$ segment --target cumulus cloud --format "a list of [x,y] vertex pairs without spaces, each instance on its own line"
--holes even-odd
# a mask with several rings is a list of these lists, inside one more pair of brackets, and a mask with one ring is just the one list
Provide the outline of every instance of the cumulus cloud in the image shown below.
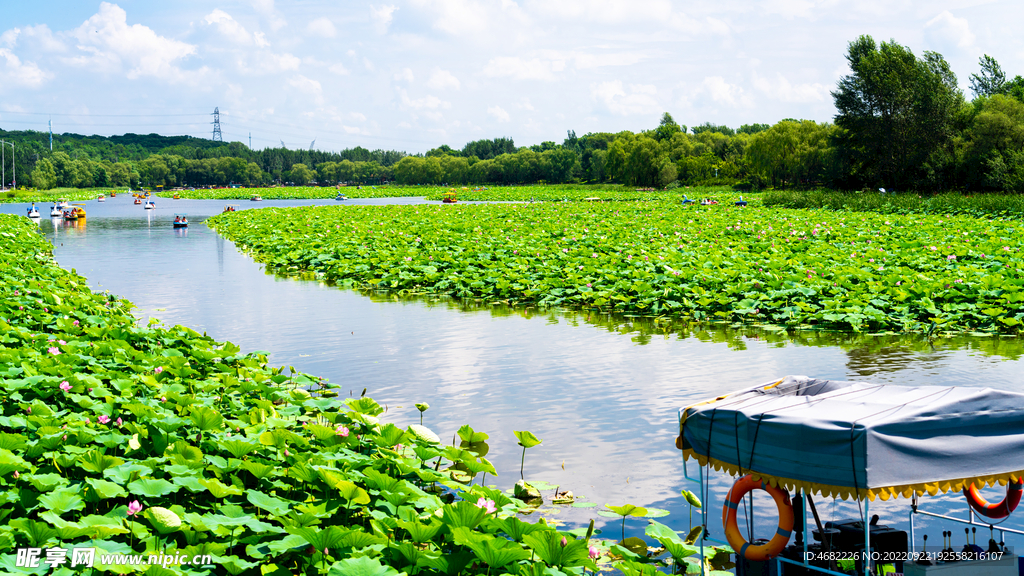
[[410,68],[404,68],[393,76],[396,81],[403,81],[411,83],[414,82],[414,74]]
[[77,48],[88,55],[72,58],[70,63],[100,72],[109,73],[119,72],[124,65],[128,66],[127,78],[149,76],[174,81],[183,79],[185,73],[177,66],[177,62],[196,53],[196,46],[160,36],[148,27],[140,24],[128,25],[126,12],[116,5],[104,2],[100,6],[99,11],[70,34],[79,42]]
[[405,90],[401,90],[400,95],[403,106],[416,110],[428,110],[449,109],[452,103],[442,100],[436,96],[430,95],[416,99],[411,99]]
[[209,25],[215,26],[222,36],[237,44],[246,45],[255,43],[254,38],[243,26],[227,13],[219,9],[215,9],[211,13],[204,17],[203,22]]
[[280,15],[274,6],[274,0],[251,0],[251,4],[257,13],[261,14],[267,20],[270,25],[272,30],[278,30],[288,23]]
[[740,86],[726,82],[724,78],[720,76],[711,76],[705,78],[701,85],[696,89],[695,93],[705,95],[717,104],[725,104],[736,107],[749,107],[751,104],[750,98],[746,95]]
[[485,66],[483,72],[488,77],[509,77],[519,80],[555,80],[555,73],[562,72],[565,68],[565,61],[560,59],[553,60],[536,58],[525,60],[519,57],[498,57],[490,60]]
[[342,63],[337,63],[332,65],[327,69],[331,72],[340,75],[348,75],[349,71]]
[[307,26],[307,30],[312,34],[320,37],[329,38],[335,37],[336,33],[336,29],[331,20],[325,17],[321,17],[310,22]]
[[972,46],[975,40],[975,35],[971,32],[969,24],[966,18],[957,18],[948,11],[943,11],[925,24],[924,31],[926,40],[941,52],[943,48],[948,49],[954,47],[962,49]]
[[63,52],[68,49],[63,42],[56,38],[47,25],[41,24],[34,26],[27,26],[23,28],[12,28],[0,35],[0,44],[5,45],[9,48],[13,48],[17,45],[30,46],[45,52]]
[[22,62],[20,58],[8,49],[0,48],[1,75],[4,79],[0,85],[0,89],[10,85],[29,88],[36,88],[40,86],[47,80],[53,77],[53,74],[42,70],[33,62]]
[[450,71],[438,69],[435,69],[427,83],[427,86],[437,90],[452,89],[459,90],[461,85],[460,82]]
[[370,5],[370,16],[375,28],[378,33],[385,34],[393,19],[393,14],[399,8],[393,5],[383,5],[378,7]]
[[625,87],[620,80],[597,83],[591,85],[591,97],[602,105],[612,113],[622,115],[647,114],[656,113],[662,109],[656,98],[657,90],[655,86],[651,85],[631,84]]
[[510,115],[504,109],[499,106],[495,105],[487,108],[487,114],[495,118],[499,122],[510,122]]
[[813,83],[793,84],[779,72],[774,79],[764,78],[755,73],[753,79],[753,86],[770,98],[785,102],[798,103],[813,103],[825,101],[830,97],[830,87],[820,83]]

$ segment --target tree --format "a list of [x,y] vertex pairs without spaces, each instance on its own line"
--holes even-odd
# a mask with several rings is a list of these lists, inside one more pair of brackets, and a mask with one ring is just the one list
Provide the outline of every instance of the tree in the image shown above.
[[42,158],[37,162],[35,167],[31,173],[31,181],[32,185],[39,189],[50,189],[56,187],[57,183],[57,175],[53,164],[48,158]]
[[850,43],[847,59],[853,74],[842,77],[832,95],[837,111],[835,122],[840,129],[835,138],[836,150],[855,180],[867,185],[901,189],[924,185],[926,173],[947,170],[950,166],[937,166],[938,159],[947,158],[954,134],[956,116],[965,103],[957,85],[956,78],[942,56],[933,52],[926,52],[919,60],[911,50],[892,41],[878,44],[869,36],[865,35]]
[[653,133],[654,138],[659,142],[671,139],[674,134],[686,131],[686,128],[679,125],[668,112],[665,112],[662,117],[658,126]]
[[979,74],[972,74],[970,78],[970,87],[976,96],[983,97],[1004,93],[1006,81],[1005,75],[997,61],[985,53],[979,60],[979,64],[981,69]]
[[315,173],[304,164],[298,163],[293,165],[289,173],[289,179],[296,184],[301,185],[307,184],[315,178]]

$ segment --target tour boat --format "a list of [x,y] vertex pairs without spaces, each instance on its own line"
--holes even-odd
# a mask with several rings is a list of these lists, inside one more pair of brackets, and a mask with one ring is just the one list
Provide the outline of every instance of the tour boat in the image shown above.
[[61,217],[62,215],[62,211],[60,207],[59,207],[57,203],[54,203],[51,209],[50,214],[51,217]]
[[155,202],[151,200],[147,200],[144,205],[144,209],[155,209]]
[[40,218],[40,214],[34,203],[27,211],[28,218],[36,219]]
[[450,204],[457,203],[457,195],[454,189],[445,192],[443,198],[442,203]]
[[173,228],[184,228],[188,227],[187,214],[180,214],[176,213],[173,224]]

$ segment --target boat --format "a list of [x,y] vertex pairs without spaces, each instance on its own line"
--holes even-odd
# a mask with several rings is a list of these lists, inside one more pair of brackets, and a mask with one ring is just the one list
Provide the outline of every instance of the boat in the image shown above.
[[76,203],[69,206],[70,209],[74,211],[79,219],[83,219],[86,218],[86,211],[84,207],[86,205],[81,203]]
[[151,200],[147,200],[144,205],[144,209],[155,209],[155,202]]
[[57,202],[57,207],[63,209],[63,208],[67,208],[69,205],[69,200],[66,198],[60,198]]
[[54,203],[50,211],[50,216],[53,217],[61,217],[62,215],[62,211],[60,207],[59,207],[57,203]]
[[114,191],[112,191],[110,195],[111,198],[113,198],[117,196],[117,193]]
[[32,206],[27,209],[27,217],[32,219],[36,219],[40,218],[40,214],[34,203]]
[[340,201],[349,200],[349,197],[348,197],[343,194],[339,192],[335,199],[336,201]]
[[[721,549],[706,550],[713,543],[727,544],[737,553],[738,573],[768,573],[767,561],[774,563],[772,574],[906,573],[926,576],[934,563],[964,567],[944,574],[1017,574],[1018,557],[1001,541],[1003,533],[1024,534],[1021,530],[994,526],[1016,509],[1024,489],[1018,456],[1024,449],[1024,393],[974,387],[938,386],[910,386],[816,379],[805,376],[790,376],[723,395],[679,409],[676,447],[683,452],[683,476],[698,485],[704,504],[699,511],[705,538],[699,538],[699,558],[708,558]],[[937,542],[926,548],[915,538],[915,524],[924,515],[935,528],[934,518],[994,531],[987,550],[969,542],[962,552],[946,548],[949,558],[936,557]],[[737,513],[745,494],[762,489],[774,498],[780,521],[770,540],[747,542],[752,536],[738,527]],[[724,499],[722,511],[725,541],[707,535],[712,470],[720,470],[738,478]],[[909,532],[890,528],[868,510],[872,500],[909,499]],[[813,498],[857,500],[856,519],[822,522]],[[964,493],[967,518],[927,511],[920,499],[945,493]],[[1005,500],[991,505],[977,494],[978,487],[1005,486]],[[814,541],[805,539],[809,519]],[[854,551],[872,550],[870,560]],[[808,518],[805,506],[810,505],[814,518]]]
[[236,212],[238,207],[240,206],[237,205],[228,205],[224,207],[223,212],[224,213],[232,212]]
[[441,203],[448,204],[452,204],[457,203],[457,192],[453,189],[448,190],[450,191],[445,192]]
[[62,218],[66,221],[74,221],[86,218],[86,212],[82,205],[77,204],[71,205],[64,209],[62,213]]
[[263,201],[262,197],[259,195],[253,195],[250,200],[253,201]]
[[134,199],[133,203],[136,205],[138,205],[142,204],[142,200],[140,197],[136,196]]
[[173,223],[173,228],[187,228],[188,226],[187,214],[183,214],[175,213],[175,217]]
[[178,193],[174,193],[172,197],[173,200],[177,200],[180,199],[180,195]]
[[106,198],[105,199],[105,195],[101,194],[97,197],[97,201],[100,202],[105,202]]

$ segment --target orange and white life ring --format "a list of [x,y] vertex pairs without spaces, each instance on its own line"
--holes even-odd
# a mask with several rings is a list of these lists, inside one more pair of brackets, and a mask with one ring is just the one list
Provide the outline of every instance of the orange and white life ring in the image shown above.
[[[794,522],[794,512],[787,492],[759,481],[755,481],[751,475],[746,475],[737,480],[727,495],[723,510],[723,523],[727,540],[738,555],[752,561],[763,561],[779,555],[788,543],[792,533]],[[767,491],[774,499],[778,508],[779,520],[777,531],[771,540],[766,544],[755,546],[746,541],[740,533],[737,523],[737,506],[744,496],[753,489],[761,489]]]
[[973,482],[969,487],[965,486],[963,492],[971,508],[980,515],[993,519],[1001,519],[1010,515],[1020,502],[1022,495],[1022,483],[1021,478],[1007,485],[1006,494],[1003,500],[997,503],[989,503],[981,496]]

